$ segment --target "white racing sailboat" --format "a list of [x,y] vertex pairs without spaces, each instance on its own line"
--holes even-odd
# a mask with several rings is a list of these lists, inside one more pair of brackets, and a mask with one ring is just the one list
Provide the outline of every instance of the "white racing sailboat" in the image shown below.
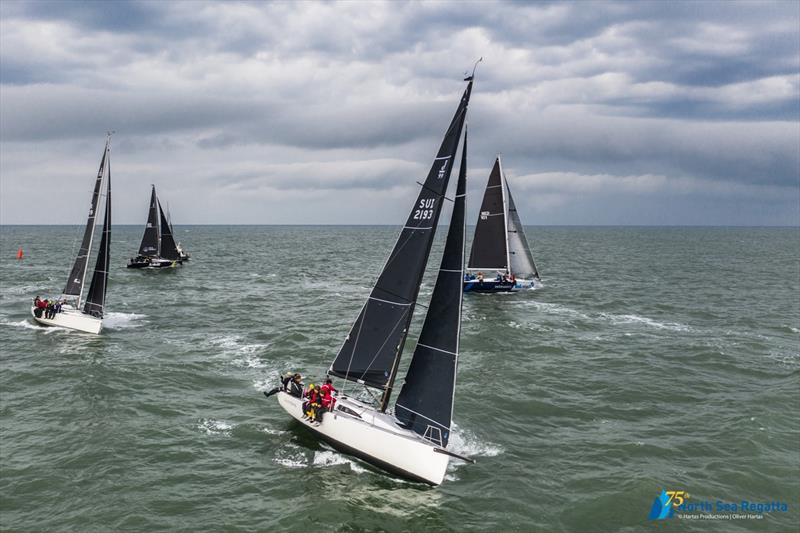
[[[102,328],[107,286],[111,231],[111,203],[110,134],[109,132],[96,180],[87,221],[80,249],[71,271],[62,295],[59,301],[63,301],[60,312],[50,313],[35,306],[30,309],[35,321],[43,325],[63,327],[89,333],[99,334]],[[105,210],[102,234],[94,270],[88,290],[83,298],[85,284],[96,224],[96,215],[100,200],[105,195]],[[106,187],[103,194],[104,182]]]
[[477,223],[467,268],[468,274],[464,281],[464,290],[479,292],[504,292],[535,288],[540,281],[539,274],[503,170],[499,155],[491,171],[484,194]]
[[[294,418],[336,448],[401,477],[434,485],[443,481],[450,458],[469,459],[447,450],[450,435],[460,332],[464,252],[467,145],[465,133],[453,212],[439,271],[426,316],[405,380],[392,411],[390,401],[399,365],[442,207],[465,120],[473,82],[472,75],[464,80],[469,82],[425,182],[378,279],[327,374],[345,380],[333,409],[322,416],[321,422],[311,423],[303,418],[303,400],[285,391],[277,392],[279,404]],[[380,391],[380,401],[363,401],[364,389]],[[354,384],[356,389],[351,392],[344,389]]]

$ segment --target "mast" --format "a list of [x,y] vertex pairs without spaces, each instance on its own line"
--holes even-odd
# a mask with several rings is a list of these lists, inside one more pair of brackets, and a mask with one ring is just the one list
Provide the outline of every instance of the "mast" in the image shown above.
[[460,342],[461,310],[463,298],[465,223],[467,156],[467,132],[465,131],[461,163],[452,215],[439,271],[427,314],[402,388],[395,405],[395,416],[399,422],[438,446],[446,447],[449,440]]
[[512,274],[511,269],[511,262],[508,238],[508,187],[502,167],[502,164],[499,153],[497,159],[500,169],[500,174],[502,187],[501,187],[503,203],[503,222],[506,256],[506,268],[508,275]]
[[92,196],[90,206],[87,222],[79,251],[69,275],[68,279],[62,294],[64,296],[77,296],[76,307],[79,307],[88,264],[88,260],[92,245],[96,219],[96,212],[105,172],[106,161],[110,140],[110,133],[103,152]]
[[435,232],[461,134],[473,83],[470,79],[428,174],[409,215],[372,291],[327,373],[355,382],[384,390],[379,406],[382,411],[386,411],[399,363]]
[[90,287],[88,291],[83,312],[99,318],[103,317],[108,275],[108,267],[110,259],[111,217],[111,181],[110,158],[110,147],[109,150],[107,165],[108,176],[104,222],[103,230],[94,271],[92,278]]

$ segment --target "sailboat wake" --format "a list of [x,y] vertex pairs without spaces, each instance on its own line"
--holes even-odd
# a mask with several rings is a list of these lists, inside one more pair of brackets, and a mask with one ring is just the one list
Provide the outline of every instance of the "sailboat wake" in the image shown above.
[[147,322],[141,319],[147,318],[147,315],[134,313],[112,312],[107,312],[104,319],[105,327],[109,329],[121,329],[141,327]]

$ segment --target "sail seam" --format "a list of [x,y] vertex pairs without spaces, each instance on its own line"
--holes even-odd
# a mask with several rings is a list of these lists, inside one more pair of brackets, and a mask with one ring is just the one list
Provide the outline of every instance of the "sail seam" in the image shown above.
[[456,356],[458,356],[458,354],[457,353],[446,350],[432,346],[426,344],[420,343],[418,343],[418,346],[422,346],[427,348],[445,353]]
[[401,404],[397,403],[395,408],[400,407],[435,424],[445,429],[449,429],[449,427],[435,420],[420,413]]
[[369,295],[368,299],[374,300],[378,301],[395,305],[404,306],[408,306],[412,305],[413,302],[404,303],[400,302],[395,302],[378,298]]

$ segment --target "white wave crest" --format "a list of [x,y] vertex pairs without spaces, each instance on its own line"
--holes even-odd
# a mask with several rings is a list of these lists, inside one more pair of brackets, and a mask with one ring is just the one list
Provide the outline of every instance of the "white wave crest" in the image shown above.
[[653,327],[660,329],[664,329],[676,331],[688,331],[691,329],[688,325],[677,323],[666,322],[666,323],[659,322],[649,318],[636,315],[618,315],[603,313],[599,315],[609,320],[615,324],[623,324],[638,323]]
[[200,419],[196,427],[208,435],[220,435],[229,436],[234,426],[232,424],[225,421],[212,419]]
[[104,328],[117,329],[134,328],[143,326],[146,322],[141,319],[145,319],[147,315],[134,313],[110,312],[104,314],[103,321]]
[[57,326],[45,326],[36,324],[28,320],[12,321],[4,320],[0,320],[0,325],[40,331],[46,334],[50,334],[57,331],[69,331],[69,329]]
[[455,453],[469,457],[474,456],[494,457],[502,453],[503,449],[499,446],[492,443],[482,441],[474,434],[468,430],[460,428],[457,424],[453,423],[450,438],[448,444],[448,448]]

